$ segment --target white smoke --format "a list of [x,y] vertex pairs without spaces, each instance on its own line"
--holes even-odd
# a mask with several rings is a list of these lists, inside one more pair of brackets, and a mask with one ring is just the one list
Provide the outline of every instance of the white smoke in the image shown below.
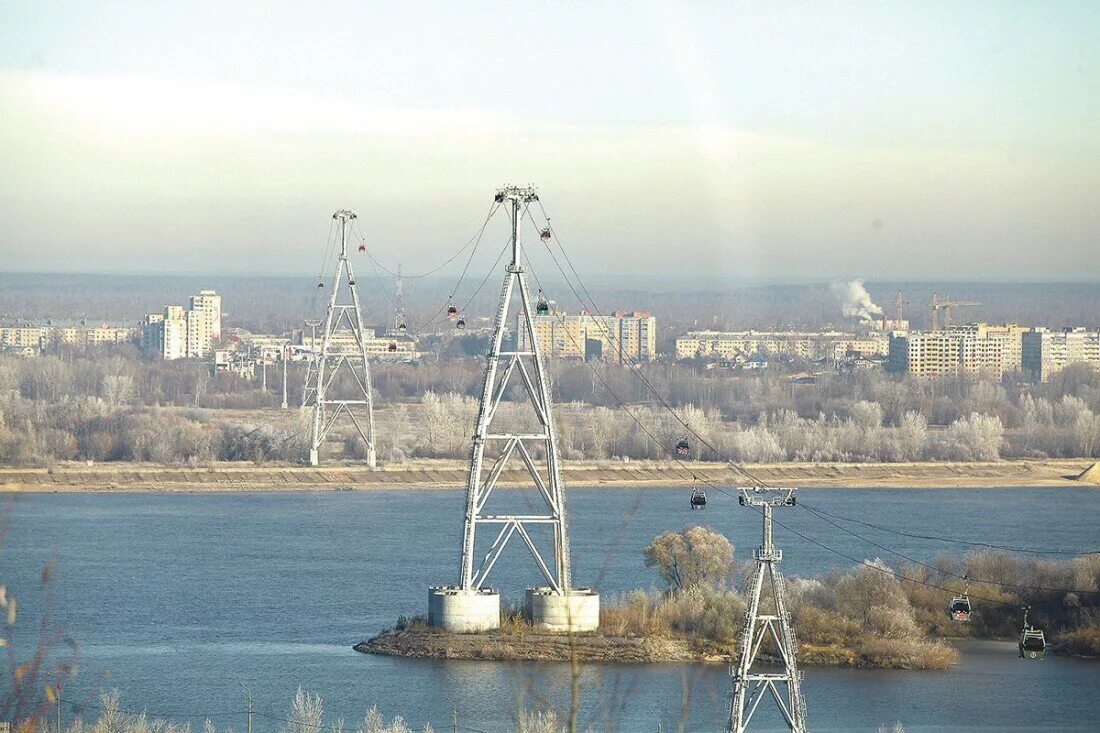
[[833,293],[840,301],[843,315],[847,318],[858,318],[862,321],[871,321],[884,315],[883,309],[874,303],[864,286],[864,280],[857,279],[846,283],[838,282],[833,283],[830,287]]

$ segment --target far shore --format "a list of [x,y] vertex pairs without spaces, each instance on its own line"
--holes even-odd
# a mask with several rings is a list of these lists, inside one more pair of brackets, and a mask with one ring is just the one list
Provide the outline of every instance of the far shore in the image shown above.
[[[119,463],[68,463],[46,468],[0,467],[0,492],[176,492],[368,490],[459,488],[466,486],[468,472],[463,461],[418,460],[370,469],[356,463],[333,463],[315,466],[218,462],[201,466]],[[749,464],[744,467],[766,485],[806,488],[953,488],[1100,487],[1076,477],[1096,462],[1086,458],[1054,460],[1007,460],[992,462],[846,463],[793,463]],[[564,463],[563,478],[569,488],[634,487],[687,487],[695,483],[730,487],[747,484],[746,479],[723,464],[702,462],[580,461]],[[500,485],[513,486],[527,482],[525,469],[503,471]]]

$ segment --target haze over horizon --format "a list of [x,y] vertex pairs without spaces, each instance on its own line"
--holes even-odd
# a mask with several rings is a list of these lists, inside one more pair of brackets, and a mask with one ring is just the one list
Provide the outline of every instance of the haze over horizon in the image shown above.
[[[585,277],[729,278],[735,280],[917,279],[1100,280],[1100,216],[1093,202],[1100,189],[1100,5],[1007,3],[837,4],[763,6],[654,2],[627,13],[613,4],[544,7],[423,3],[368,10],[358,6],[298,9],[293,4],[175,7],[118,2],[110,8],[16,1],[8,4],[0,37],[0,245],[5,270],[311,275],[317,271],[333,208],[355,207],[375,252],[386,264],[424,270],[448,256],[477,229],[499,184],[534,182]],[[487,249],[495,256],[506,230],[500,221]]]

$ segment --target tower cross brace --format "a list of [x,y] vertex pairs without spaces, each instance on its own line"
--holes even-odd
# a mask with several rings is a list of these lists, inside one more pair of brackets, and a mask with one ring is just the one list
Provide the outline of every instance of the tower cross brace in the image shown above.
[[[801,691],[801,677],[796,660],[797,644],[791,624],[783,577],[775,566],[782,559],[782,551],[774,547],[772,539],[772,511],[774,507],[795,506],[794,489],[750,488],[742,487],[738,504],[762,509],[763,530],[761,547],[753,552],[757,564],[751,583],[751,595],[739,643],[737,664],[730,669],[734,684],[727,733],[744,733],[763,698],[771,694],[791,733],[806,733],[806,710]],[[760,671],[753,667],[763,644],[770,639],[780,657],[784,668],[782,673]],[[765,580],[767,580],[771,609],[762,609]]]

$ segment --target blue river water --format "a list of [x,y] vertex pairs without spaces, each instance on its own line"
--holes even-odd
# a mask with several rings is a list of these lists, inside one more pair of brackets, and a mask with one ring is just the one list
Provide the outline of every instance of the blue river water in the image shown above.
[[[27,494],[12,499],[10,523],[0,560],[0,579],[19,600],[23,618],[34,618],[43,604],[37,581],[44,562],[57,558],[54,614],[78,648],[79,674],[66,685],[64,715],[94,717],[97,690],[118,689],[123,707],[201,725],[202,719],[244,730],[244,684],[255,697],[257,731],[277,730],[298,686],[324,696],[327,721],[356,721],[372,704],[418,728],[430,721],[438,732],[449,730],[452,704],[465,731],[509,731],[520,704],[568,709],[569,668],[564,665],[392,659],[358,654],[350,646],[406,616],[425,613],[428,585],[455,583],[458,570],[458,535],[463,495],[454,489],[315,493]],[[944,672],[807,668],[805,688],[811,731],[870,731],[900,720],[908,731],[1100,730],[1100,663],[1051,656],[1041,662],[1024,662],[1007,642],[965,642],[958,667]],[[812,489],[799,494],[803,504],[905,531],[1021,546],[1074,549],[1100,545],[1100,493],[1086,489],[864,490]],[[743,559],[759,544],[759,515],[717,494],[704,512],[689,512],[684,489],[571,489],[568,493],[575,584],[597,586],[604,597],[657,583],[644,567],[641,550],[658,532],[703,523],[726,533]],[[660,664],[586,666],[582,680],[581,725],[588,730],[654,731],[661,720],[665,730],[723,730],[730,680],[723,665]],[[802,508],[776,510],[776,536],[786,575],[814,575],[853,563],[841,555],[899,563],[898,558],[836,529]],[[513,601],[538,577],[526,550],[518,543],[499,562],[490,582]],[[921,560],[961,551],[958,546],[858,529],[860,533],[896,551]],[[759,730],[780,729],[778,718],[762,705]],[[510,490],[500,500],[520,508],[532,497]]]

